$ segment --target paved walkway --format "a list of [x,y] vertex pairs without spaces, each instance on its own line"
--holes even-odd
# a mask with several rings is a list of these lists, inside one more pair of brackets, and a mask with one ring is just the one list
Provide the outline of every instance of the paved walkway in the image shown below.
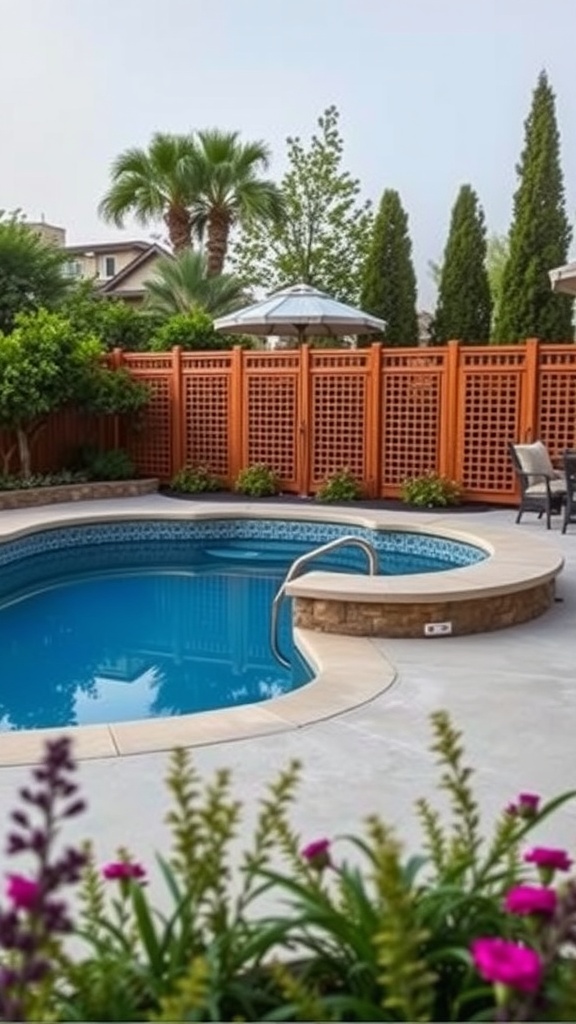
[[[576,783],[576,529],[563,538],[556,519],[549,540],[562,548],[567,564],[558,584],[558,602],[545,616],[524,626],[473,637],[407,641],[375,641],[398,668],[397,681],[388,691],[367,705],[336,718],[295,731],[197,749],[193,756],[203,772],[225,765],[233,768],[237,792],[251,809],[264,781],[291,758],[300,758],[306,767],[295,817],[305,840],[355,830],[366,814],[375,811],[401,826],[401,833],[411,845],[419,834],[410,809],[417,796],[431,793],[435,770],[427,748],[429,738],[428,715],[436,708],[447,708],[465,733],[470,758],[477,767],[477,786],[484,810],[489,816],[521,790],[537,791],[549,796]],[[110,856],[118,845],[127,844],[145,862],[162,843],[167,802],[162,780],[167,764],[166,754],[144,754],[118,759],[85,761],[79,772],[91,809],[68,836],[92,834],[102,857]],[[532,517],[515,527],[511,510],[469,515],[454,516],[459,526],[481,520],[522,533],[526,539],[526,559],[530,558],[530,538],[547,536],[544,527]],[[542,833],[542,839],[576,850],[576,803]],[[0,814],[4,820],[13,803],[15,788],[26,779],[27,769],[6,767],[0,770]]]

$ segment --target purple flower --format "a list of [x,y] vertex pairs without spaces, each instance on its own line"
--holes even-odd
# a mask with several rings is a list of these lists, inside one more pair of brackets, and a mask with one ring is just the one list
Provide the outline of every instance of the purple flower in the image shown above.
[[312,842],[302,849],[301,856],[307,861],[309,865],[321,871],[326,867],[331,866],[330,847],[330,840],[324,838]]
[[531,993],[539,988],[542,975],[542,966],[539,956],[534,950],[500,938],[479,938],[472,943],[471,950],[475,966],[480,975],[487,981]]
[[10,874],[8,877],[8,882],[6,894],[16,908],[28,910],[33,909],[37,906],[41,890],[40,885],[36,882],[25,877],[19,874]]
[[550,915],[554,914],[557,903],[557,896],[555,890],[547,887],[520,885],[513,888],[506,894],[505,903],[505,908],[508,912],[521,915],[532,914],[541,914]]
[[506,808],[506,813],[525,819],[529,820],[533,818],[537,815],[541,797],[536,794],[525,792],[519,794],[516,801],[509,804]]
[[108,880],[144,879],[146,875],[146,870],[138,863],[121,861],[119,862],[111,862],[105,865],[102,871],[103,877]]
[[528,863],[533,863],[539,868],[544,868],[554,870],[568,871],[572,864],[572,860],[568,856],[565,850],[552,848],[536,847],[524,854],[524,861]]

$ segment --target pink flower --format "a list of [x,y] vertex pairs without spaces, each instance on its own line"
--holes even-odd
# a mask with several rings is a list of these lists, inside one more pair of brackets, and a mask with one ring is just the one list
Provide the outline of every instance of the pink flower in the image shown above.
[[111,862],[104,866],[102,873],[104,878],[108,880],[143,879],[146,875],[146,871],[139,863],[121,862]]
[[505,908],[508,912],[516,914],[553,914],[556,908],[557,900],[556,892],[552,889],[545,887],[520,885],[513,888],[506,894],[505,903]]
[[487,981],[517,989],[524,992],[535,992],[541,983],[542,967],[539,956],[534,950],[500,938],[479,938],[472,943],[471,950],[475,966],[481,976]]
[[511,815],[521,817],[527,819],[531,819],[537,815],[540,802],[539,795],[531,793],[520,793],[516,803],[510,803],[506,808],[506,812]]
[[313,867],[319,870],[331,865],[330,850],[330,840],[326,839],[321,839],[312,842],[302,849],[301,856]]
[[16,908],[27,909],[33,909],[37,902],[41,891],[38,883],[18,874],[10,874],[8,877],[8,883],[6,893],[8,897]]
[[554,870],[568,871],[572,864],[572,862],[565,850],[552,848],[536,847],[524,854],[524,861],[528,863],[534,863],[537,867]]

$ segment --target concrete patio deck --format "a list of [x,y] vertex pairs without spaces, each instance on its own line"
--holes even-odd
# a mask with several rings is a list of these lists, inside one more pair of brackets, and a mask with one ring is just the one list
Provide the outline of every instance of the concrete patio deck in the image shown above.
[[[246,802],[248,821],[264,782],[292,757],[304,763],[303,782],[294,818],[305,840],[356,830],[368,813],[375,812],[397,825],[409,845],[416,843],[419,831],[411,810],[415,798],[433,793],[435,773],[430,753],[428,717],[433,710],[445,707],[464,733],[469,759],[477,768],[477,790],[487,818],[523,789],[552,796],[576,783],[576,529],[561,537],[558,519],[548,536],[542,523],[529,515],[520,526],[514,526],[512,509],[479,514],[454,516],[455,525],[509,527],[515,537],[525,537],[527,561],[532,537],[545,538],[562,550],[567,564],[558,584],[558,603],[539,620],[495,633],[424,640],[375,640],[370,642],[396,667],[396,680],[388,690],[368,704],[328,720],[286,732],[194,749],[194,759],[204,773],[224,765],[233,768],[236,792]],[[98,759],[82,762],[79,776],[89,801],[89,812],[71,826],[67,838],[93,836],[99,857],[110,857],[118,846],[126,843],[140,860],[151,864],[154,851],[164,845],[167,799],[163,785],[168,756],[162,752]],[[576,850],[576,802],[542,830],[541,839]],[[27,777],[26,767],[0,768],[0,810],[5,822],[17,789]],[[135,511],[143,499],[130,499]],[[452,517],[443,515],[442,522],[448,525]],[[169,499],[146,498],[162,504]],[[7,866],[1,854],[0,870]]]

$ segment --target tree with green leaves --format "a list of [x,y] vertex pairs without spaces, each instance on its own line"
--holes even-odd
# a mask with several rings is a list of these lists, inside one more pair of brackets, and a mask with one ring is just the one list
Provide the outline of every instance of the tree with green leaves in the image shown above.
[[249,302],[243,283],[232,274],[209,275],[205,256],[201,253],[188,250],[173,259],[169,257],[160,259],[154,267],[154,276],[144,282],[146,294],[145,307],[150,312],[164,316],[190,312],[194,310],[202,310],[214,317],[222,316]]
[[391,345],[415,345],[418,341],[418,323],[416,306],[417,294],[416,278],[412,258],[412,247],[408,227],[408,218],[397,191],[389,189],[384,191],[374,224],[371,245],[364,268],[360,303],[363,309],[385,320],[387,325],[385,333],[386,342]]
[[143,309],[135,307],[121,299],[102,296],[95,287],[92,281],[83,280],[75,285],[59,309],[60,313],[70,320],[72,327],[79,333],[96,336],[106,349],[121,348],[128,351],[139,351],[147,349],[150,338],[158,326],[166,318]]
[[150,341],[149,348],[153,351],[168,351],[177,345],[186,350],[223,350],[238,346],[249,348],[256,346],[254,339],[240,335],[223,335],[215,330],[212,317],[202,309],[193,309],[187,312],[178,313],[168,318],[156,331]]
[[451,339],[458,339],[466,343],[486,343],[490,337],[492,302],[486,264],[487,247],[484,215],[475,191],[468,185],[462,185],[452,211],[449,233],[444,253],[439,285],[439,291],[433,326],[433,337],[436,344],[441,344]]
[[[31,445],[49,415],[70,406],[101,413],[134,412],[148,402],[148,389],[125,373],[106,368],[102,363],[103,347],[96,337],[79,333],[64,316],[43,309],[37,312],[17,314],[15,328],[8,334],[0,334],[0,427],[15,434],[22,474],[25,478],[31,476]],[[11,452],[10,448],[3,453],[5,472],[9,463]]]
[[502,281],[502,297],[494,334],[495,342],[508,343],[534,337],[551,341],[571,340],[573,333],[571,320],[572,302],[571,297],[551,292],[548,271],[566,263],[572,234],[565,207],[565,196],[560,157],[560,137],[556,118],[555,95],[543,71],[534,90],[531,110],[525,124],[524,146],[518,168],[518,186],[514,198],[512,223],[509,235],[510,249]]
[[18,212],[7,215],[0,211],[0,331],[7,332],[11,330],[17,313],[36,310],[42,307],[54,309],[62,301],[69,287],[69,280],[65,277],[64,268],[67,258],[65,251],[43,242],[20,218]]
[[243,231],[233,254],[234,271],[250,286],[264,288],[269,292],[283,286],[303,282],[314,286],[343,301],[359,302],[363,268],[370,245],[373,218],[370,203],[359,200],[360,184],[343,166],[343,142],[339,127],[339,114],[335,106],[330,106],[318,120],[318,130],[306,148],[299,137],[287,138],[289,167],[281,183],[284,219],[275,225],[252,224]]
[[494,328],[499,316],[502,295],[504,272],[510,254],[509,236],[495,233],[488,237],[487,246],[486,267],[489,281],[492,303],[492,328]]

